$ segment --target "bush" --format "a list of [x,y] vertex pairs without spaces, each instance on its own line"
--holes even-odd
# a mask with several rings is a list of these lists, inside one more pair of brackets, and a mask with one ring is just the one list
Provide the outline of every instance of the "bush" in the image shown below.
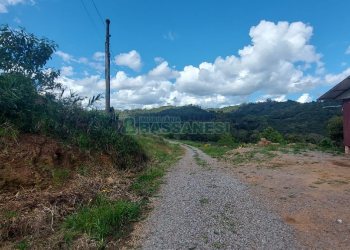
[[261,138],[265,138],[271,142],[280,143],[284,142],[284,139],[281,133],[280,133],[276,130],[271,127],[267,127],[263,132],[261,132],[260,136]]
[[327,131],[330,138],[330,139],[334,141],[337,146],[341,146],[343,143],[343,120],[341,116],[334,116],[328,121],[327,126]]
[[319,144],[319,145],[321,148],[326,150],[327,149],[332,149],[334,148],[334,144],[333,143],[329,138],[326,138],[322,140]]
[[221,134],[219,141],[218,139],[218,144],[222,146],[232,146],[236,144],[236,142],[233,136],[229,134],[223,134],[222,136]]
[[[1,26],[0,31],[0,124],[10,124],[14,131],[25,133],[40,133],[75,145],[83,149],[106,152],[112,156],[117,167],[124,169],[141,165],[147,158],[141,146],[131,137],[119,133],[118,118],[114,113],[109,114],[92,108],[95,102],[101,100],[101,95],[94,96],[89,101],[89,110],[82,107],[81,101],[85,99],[73,93],[67,94],[64,88],[55,81],[60,73],[52,69],[48,70],[45,65],[57,47],[53,42],[44,38],[40,39],[22,29],[16,30],[11,29],[7,26]],[[0,133],[7,133],[2,127]]]

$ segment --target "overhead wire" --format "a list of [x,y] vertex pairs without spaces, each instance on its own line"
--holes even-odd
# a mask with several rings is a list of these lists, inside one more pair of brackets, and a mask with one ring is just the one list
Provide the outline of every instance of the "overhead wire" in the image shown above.
[[[99,37],[99,40],[103,42],[102,36],[103,37],[103,33],[99,30],[94,19],[90,13],[85,3],[84,4],[84,0],[80,0],[87,15],[94,27],[97,31],[99,33],[98,37]],[[99,17],[100,20],[103,27],[105,27],[105,21],[95,2],[94,0],[91,0],[92,4],[93,5],[96,12]],[[117,55],[113,52],[115,51],[111,48],[110,48],[111,54],[113,55]],[[111,46],[113,46],[111,42],[110,47],[113,47]],[[101,36],[99,36],[100,34]]]
[[81,4],[82,4],[83,8],[89,19],[92,24],[97,32],[98,33],[99,33],[98,37],[100,41],[104,41],[102,39],[103,32],[102,34],[101,32],[98,28],[93,18],[88,10],[86,4],[85,6],[84,0],[80,0]]
[[[91,0],[92,5],[93,5],[96,12],[100,19],[101,23],[103,26],[104,28],[105,26],[105,18],[103,18],[103,14],[102,16],[101,12],[97,6],[95,1],[93,0]],[[115,54],[112,48],[111,47],[113,47],[112,42],[110,45],[110,48],[111,53],[115,55]]]
[[102,25],[104,25],[104,19],[101,14],[96,5],[94,0],[91,0],[92,3],[97,13],[100,18]]

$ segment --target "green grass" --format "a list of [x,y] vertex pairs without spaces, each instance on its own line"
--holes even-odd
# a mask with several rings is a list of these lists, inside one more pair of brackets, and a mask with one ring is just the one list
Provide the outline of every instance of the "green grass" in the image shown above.
[[29,249],[29,244],[24,240],[23,240],[19,242],[15,245],[15,249],[24,250]]
[[5,138],[11,138],[12,140],[16,140],[19,134],[19,132],[14,126],[9,123],[6,123],[6,122],[0,125],[0,138],[4,137]]
[[114,201],[109,200],[105,197],[99,196],[92,205],[83,207],[74,214],[67,217],[63,225],[65,236],[65,240],[70,243],[75,237],[84,233],[96,240],[103,246],[107,237],[112,236],[119,237],[123,235],[124,231],[131,222],[136,220],[139,218],[141,207],[140,203],[122,200]]
[[59,168],[54,168],[52,171],[52,177],[54,185],[59,186],[66,182],[70,175],[70,171],[69,169]]
[[143,196],[148,197],[152,195],[157,191],[159,187],[162,182],[162,178],[165,174],[169,167],[171,167],[179,158],[183,154],[183,150],[179,144],[173,144],[166,142],[163,138],[154,136],[140,136],[137,140],[145,150],[147,154],[152,160],[150,164],[144,170],[140,172],[131,187],[137,194]]
[[[142,202],[134,202],[126,200],[111,200],[103,196],[98,196],[92,204],[83,206],[75,213],[67,217],[62,225],[65,241],[69,244],[83,234],[87,234],[89,238],[96,240],[99,244],[98,248],[103,248],[110,239],[117,239],[124,238],[130,231],[130,224],[139,219],[146,203]],[[146,197],[153,195],[157,191],[168,168],[182,155],[183,151],[179,144],[171,144],[161,138],[153,136],[135,136],[134,138],[140,145],[145,152],[150,160],[145,168],[136,175],[134,182],[131,186],[131,190],[139,196]],[[83,174],[88,174],[88,169],[84,165],[78,170]],[[67,174],[59,172],[55,176],[59,180]]]
[[18,212],[13,210],[6,210],[3,212],[3,216],[7,219],[11,219],[14,218],[18,216]]

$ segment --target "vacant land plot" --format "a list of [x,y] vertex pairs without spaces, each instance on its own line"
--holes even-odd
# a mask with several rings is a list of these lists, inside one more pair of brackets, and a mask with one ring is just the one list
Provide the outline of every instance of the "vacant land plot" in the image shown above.
[[284,221],[295,228],[299,239],[303,245],[311,248],[348,249],[350,242],[350,158],[338,155],[313,151],[300,151],[296,152],[287,148],[251,146],[235,149],[226,153],[224,160],[228,162],[227,167],[228,171],[250,185],[252,192],[261,197],[272,210],[280,214]]

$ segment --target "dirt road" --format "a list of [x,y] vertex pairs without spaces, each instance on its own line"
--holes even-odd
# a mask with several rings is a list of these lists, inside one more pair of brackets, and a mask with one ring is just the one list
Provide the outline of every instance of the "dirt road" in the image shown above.
[[219,167],[221,163],[209,157],[198,150],[186,146],[186,154],[171,170],[167,175],[158,197],[155,202],[155,208],[141,228],[142,234],[139,239],[141,249],[294,249],[299,248],[292,229],[275,214],[269,211],[260,201],[249,194],[249,188],[231,175],[227,174]]

